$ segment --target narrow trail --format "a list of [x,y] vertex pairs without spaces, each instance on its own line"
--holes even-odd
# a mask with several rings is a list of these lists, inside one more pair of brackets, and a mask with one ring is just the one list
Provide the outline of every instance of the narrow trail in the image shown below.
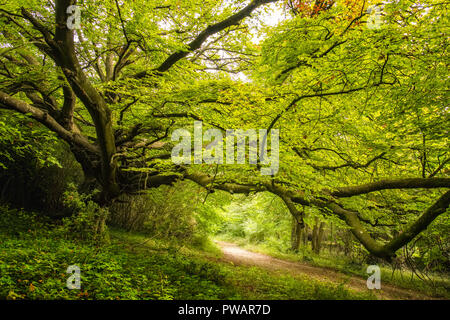
[[299,262],[294,262],[283,260],[259,253],[253,252],[240,248],[236,244],[220,241],[216,241],[217,245],[221,248],[223,255],[222,261],[235,264],[235,265],[259,267],[275,273],[290,274],[295,277],[305,277],[324,282],[332,282],[338,284],[345,282],[345,287],[351,290],[362,292],[372,291],[376,295],[378,299],[399,300],[428,300],[433,298],[424,294],[411,290],[401,288],[385,283],[381,280],[381,290],[368,290],[366,283],[367,279],[356,276],[350,276],[328,268],[318,267]]

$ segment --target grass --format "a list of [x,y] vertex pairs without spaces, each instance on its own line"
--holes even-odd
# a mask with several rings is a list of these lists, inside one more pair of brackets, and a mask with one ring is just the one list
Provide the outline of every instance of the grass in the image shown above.
[[301,279],[287,275],[274,275],[273,273],[257,267],[252,267],[230,266],[229,264],[216,262],[223,254],[218,247],[209,241],[207,250],[190,247],[186,247],[172,248],[168,247],[166,242],[155,239],[149,239],[142,235],[135,233],[130,233],[115,229],[111,232],[112,236],[129,245],[137,252],[154,251],[169,251],[173,250],[178,255],[189,261],[201,262],[210,265],[211,260],[216,261],[213,266],[218,267],[225,277],[224,285],[228,286],[235,290],[235,295],[225,298],[228,299],[248,299],[252,300],[265,299],[276,299],[287,300],[291,299],[312,300],[359,299],[375,299],[375,296],[365,293],[357,293],[349,290],[340,285],[329,284],[309,279]]
[[[147,238],[143,235],[125,232],[121,230],[110,230],[110,243],[100,244],[69,238],[58,226],[35,215],[20,211],[0,208],[0,299],[65,299],[76,300],[99,299],[273,299],[375,299],[372,295],[352,292],[341,286],[315,281],[300,279],[285,275],[275,275],[258,268],[238,267],[210,260],[221,256],[215,245],[207,242],[202,245],[202,249],[187,247],[181,247],[160,240]],[[68,265],[77,264],[81,270],[81,290],[70,290],[66,288],[66,281],[69,276],[66,272]]]
[[[359,264],[344,256],[330,253],[327,251],[317,255],[308,248],[301,248],[299,253],[285,252],[262,243],[259,244],[251,243],[246,239],[242,238],[236,238],[225,235],[219,235],[216,240],[228,241],[235,243],[242,247],[251,251],[262,253],[277,258],[290,261],[307,263],[314,266],[328,268],[349,275],[356,275],[367,279],[366,265]],[[393,268],[388,265],[380,265],[382,282],[388,283],[402,288],[409,289],[431,296],[438,298],[450,299],[450,278],[443,275],[436,275],[438,274],[429,275],[433,281],[433,285],[428,281],[421,280],[416,274],[409,270],[395,270],[393,273]]]

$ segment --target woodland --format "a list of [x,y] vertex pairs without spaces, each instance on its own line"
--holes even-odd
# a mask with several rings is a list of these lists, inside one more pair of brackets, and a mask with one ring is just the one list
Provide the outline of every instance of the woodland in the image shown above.
[[[450,299],[450,212],[449,1],[433,0],[0,0],[0,299],[297,299]],[[261,141],[272,157],[277,156],[276,170],[262,175],[265,162],[260,153],[243,155],[242,162],[210,161],[212,135],[204,132],[216,132],[224,151],[228,130],[264,130],[270,134]],[[180,130],[193,136],[188,162],[175,162],[173,156]],[[365,283],[370,264],[381,268],[382,290],[369,290]],[[79,265],[82,289],[72,290],[66,286],[68,266]],[[319,280],[317,275],[333,272],[337,279]],[[294,267],[286,269],[279,261],[287,261]],[[240,156],[233,147],[230,154]]]

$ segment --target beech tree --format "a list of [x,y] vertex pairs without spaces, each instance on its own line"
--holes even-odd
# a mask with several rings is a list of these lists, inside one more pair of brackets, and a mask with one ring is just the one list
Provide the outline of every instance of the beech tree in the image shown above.
[[[311,206],[346,222],[354,235],[372,255],[391,260],[397,250],[412,240],[439,216],[447,217],[450,200],[449,156],[448,67],[448,6],[438,1],[310,1],[242,0],[224,1],[132,1],[18,0],[0,3],[0,80],[0,107],[10,117],[22,114],[41,123],[53,135],[66,142],[83,169],[86,190],[98,185],[102,192],[98,202],[107,206],[123,193],[132,194],[187,178],[212,192],[219,190],[236,193],[270,192],[280,197],[299,227],[303,228],[303,206]],[[280,170],[276,176],[260,176],[258,166],[208,164],[174,165],[171,160],[171,133],[178,128],[192,129],[193,120],[202,121],[204,126],[221,130],[255,128],[280,130]],[[275,27],[267,26],[263,18],[271,10],[282,11],[287,17]],[[379,24],[368,26],[371,15],[367,10],[370,5],[378,5],[382,13]],[[74,16],[73,5],[79,5],[81,26],[71,30],[67,22]],[[382,240],[372,237],[373,229],[384,230],[386,235]]]

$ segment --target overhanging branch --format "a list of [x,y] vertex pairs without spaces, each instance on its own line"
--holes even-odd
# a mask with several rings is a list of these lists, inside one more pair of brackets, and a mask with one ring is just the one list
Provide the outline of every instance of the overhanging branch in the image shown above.
[[434,188],[450,188],[450,178],[412,178],[408,179],[384,180],[357,186],[343,187],[339,188],[335,191],[331,192],[332,196],[340,198],[345,197],[350,197],[358,195],[370,193],[376,191],[391,189],[416,189],[423,188],[427,189]]
[[69,143],[74,144],[84,149],[99,155],[99,150],[97,146],[91,144],[85,137],[67,130],[61,125],[51,116],[47,113],[20,100],[16,99],[1,91],[0,92],[0,108],[10,109],[27,115],[43,124],[52,131],[56,133],[64,140]]
[[[168,71],[172,66],[192,52],[200,48],[205,41],[211,36],[232,26],[237,25],[240,21],[249,16],[256,9],[262,5],[278,1],[279,0],[254,0],[241,10],[224,20],[215,24],[209,26],[204,30],[192,41],[188,44],[186,49],[177,51],[170,55],[160,66],[155,69],[156,73],[162,73]],[[144,78],[147,74],[146,70],[135,75],[134,78]]]

